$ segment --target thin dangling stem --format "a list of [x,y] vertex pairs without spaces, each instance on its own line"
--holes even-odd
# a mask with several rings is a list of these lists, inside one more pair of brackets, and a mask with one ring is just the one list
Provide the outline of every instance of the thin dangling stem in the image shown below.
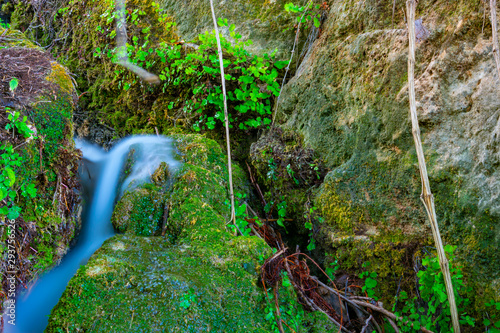
[[226,89],[225,84],[225,79],[223,61],[223,57],[218,28],[213,4],[213,0],[210,0],[211,11],[214,24],[215,34],[217,42],[220,66],[222,86],[223,96],[224,109],[225,121],[226,137],[227,147],[228,163],[229,183],[229,187],[231,203],[231,220],[236,227],[234,196],[232,176],[231,147],[230,146],[229,121],[227,105]]
[[409,39],[408,74],[410,111],[412,124],[412,133],[414,138],[422,184],[422,188],[421,199],[424,205],[429,218],[434,240],[437,250],[439,262],[444,279],[450,307],[454,333],[460,333],[460,329],[457,310],[452,282],[449,267],[449,263],[446,256],[441,238],[435,210],[433,194],[431,192],[421,140],[416,107],[415,88],[414,72],[415,60],[415,9],[416,5],[415,0],[407,0],[406,4],[407,8]]

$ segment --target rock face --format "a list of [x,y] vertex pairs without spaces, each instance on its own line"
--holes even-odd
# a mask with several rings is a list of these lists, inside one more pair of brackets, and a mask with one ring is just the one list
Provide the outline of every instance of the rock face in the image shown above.
[[[76,177],[79,155],[74,146],[73,137],[72,115],[75,106],[76,92],[67,70],[52,58],[49,53],[33,44],[20,31],[0,28],[0,75],[1,79],[0,100],[0,221],[0,238],[5,240],[8,234],[5,221],[14,219],[16,247],[16,266],[19,281],[26,284],[46,269],[56,263],[65,253],[78,228],[79,199],[75,190],[78,186]],[[13,271],[7,267],[7,247],[2,247],[1,251],[0,280],[3,290],[7,290],[6,271]],[[2,305],[8,292],[3,292],[1,300]],[[17,80],[18,84],[14,87],[9,84]],[[34,132],[28,134],[28,128]]]
[[[263,311],[265,303],[264,295],[257,287],[259,256],[265,258],[271,253],[264,241],[256,237],[234,237],[225,227],[230,208],[224,203],[228,198],[227,192],[225,156],[216,142],[197,135],[176,135],[177,145],[184,164],[176,175],[174,184],[163,196],[169,211],[165,229],[166,237],[140,237],[153,235],[136,226],[149,224],[137,223],[136,213],[144,213],[143,203],[154,208],[155,204],[146,200],[162,193],[160,171],[155,173],[156,185],[143,186],[124,195],[118,203],[113,216],[114,224],[127,232],[110,238],[73,277],[58,304],[52,312],[47,332],[91,330],[96,327],[103,332],[120,331],[168,332],[235,331],[270,332],[270,328]],[[237,167],[234,173],[235,184],[243,192],[246,186],[243,172]]]
[[[431,234],[427,225],[425,212],[419,200],[420,180],[410,123],[407,87],[407,37],[403,15],[404,1],[398,1],[392,25],[392,2],[334,0],[330,6],[330,12],[322,33],[293,78],[285,87],[277,116],[283,127],[296,130],[304,136],[304,141],[326,158],[326,163],[332,169],[315,199],[327,221],[322,230],[322,243],[327,252],[353,247],[356,242],[376,241],[380,244],[400,244],[410,239],[422,244]],[[418,110],[431,187],[435,195],[438,219],[445,243],[458,245],[459,256],[471,277],[476,275],[488,282],[499,278],[500,257],[497,250],[500,244],[500,89],[492,54],[491,27],[488,20],[483,21],[483,5],[480,0],[451,2],[445,1],[419,4],[417,18],[423,18],[416,30],[420,41],[417,46],[416,83]],[[355,262],[355,251],[346,250],[346,261]]]

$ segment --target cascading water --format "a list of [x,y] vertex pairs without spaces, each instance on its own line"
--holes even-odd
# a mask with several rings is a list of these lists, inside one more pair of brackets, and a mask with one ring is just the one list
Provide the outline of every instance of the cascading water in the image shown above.
[[[107,153],[100,148],[82,140],[76,140],[76,146],[83,151],[83,162],[79,170],[81,181],[86,199],[86,203],[82,216],[82,227],[77,243],[62,260],[60,265],[44,275],[16,300],[16,326],[7,323],[10,318],[4,317],[6,333],[32,333],[43,332],[48,322],[48,316],[51,310],[57,303],[70,279],[81,265],[85,264],[92,254],[101,246],[104,241],[112,236],[114,231],[110,221],[113,209],[118,196],[131,187],[148,181],[152,173],[157,169],[161,162],[167,162],[171,171],[175,171],[179,163],[174,157],[173,141],[169,138],[156,136],[135,136],[124,139],[117,144]],[[132,148],[134,150],[132,171],[125,179],[120,189],[118,189],[123,167]]]

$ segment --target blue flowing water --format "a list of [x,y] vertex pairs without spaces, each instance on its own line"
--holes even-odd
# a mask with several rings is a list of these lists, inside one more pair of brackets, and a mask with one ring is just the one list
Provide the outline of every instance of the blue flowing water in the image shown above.
[[[62,260],[59,265],[45,274],[16,299],[16,310],[15,327],[7,322],[12,319],[4,315],[5,333],[34,333],[43,332],[48,322],[48,317],[52,309],[57,303],[71,278],[80,266],[85,264],[92,254],[101,246],[103,242],[115,233],[110,222],[113,209],[118,196],[125,190],[149,180],[151,175],[162,162],[166,162],[171,170],[175,170],[180,163],[174,158],[173,140],[165,137],[151,136],[134,136],[124,139],[117,144],[108,152],[104,152],[101,148],[81,140],[76,140],[76,146],[83,151],[83,163],[79,170],[81,182],[86,194],[86,203],[82,216],[82,228],[76,244]],[[134,163],[130,173],[120,186],[120,179],[124,165],[132,148]]]

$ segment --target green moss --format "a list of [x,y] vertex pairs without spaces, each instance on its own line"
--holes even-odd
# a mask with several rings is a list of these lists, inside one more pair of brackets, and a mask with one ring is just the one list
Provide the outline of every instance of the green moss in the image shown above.
[[[17,233],[17,242],[30,244],[30,249],[18,253],[18,261],[24,263],[18,276],[21,282],[26,284],[36,276],[57,263],[65,252],[78,229],[78,197],[75,190],[78,186],[76,176],[79,158],[79,152],[74,148],[72,118],[74,105],[73,100],[75,92],[71,79],[62,66],[50,61],[50,56],[27,39],[24,34],[16,30],[0,28],[1,39],[0,46],[9,50],[1,50],[6,54],[11,51],[19,55],[16,75],[20,80],[20,86],[14,93],[19,106],[16,111],[27,117],[27,122],[35,132],[36,137],[27,139],[19,136],[5,135],[5,127],[0,128],[1,143],[15,143],[15,153],[19,154],[19,164],[14,167],[16,179],[14,186],[17,195],[12,202],[21,209],[20,216],[16,219]],[[30,188],[30,194],[25,193],[27,186],[34,186],[36,193]],[[6,229],[2,226],[0,230],[0,237],[4,237]],[[0,256],[4,258],[3,247]],[[27,62],[21,63],[21,58]],[[50,68],[45,67],[50,63]]]
[[[254,277],[245,270],[242,261],[229,255],[223,257],[211,256],[207,246],[201,248],[185,246],[174,247],[161,238],[139,238],[132,236],[119,235],[108,240],[70,282],[63,296],[51,315],[46,332],[75,332],[80,330],[133,332],[144,331],[150,332],[163,331],[176,332],[229,331],[269,332],[261,310],[263,298],[252,283]],[[187,308],[180,305],[185,299],[189,300]]]
[[31,48],[40,48],[37,46],[28,39],[26,37],[20,30],[16,30],[12,27],[11,29],[7,29],[0,27],[0,33],[3,37],[0,46],[0,48],[18,47]]
[[113,225],[118,232],[127,232],[141,236],[151,236],[158,232],[161,226],[161,222],[164,212],[164,203],[165,199],[162,192],[161,188],[154,186],[142,186],[130,191],[126,191],[115,207],[111,220]]
[[55,83],[60,87],[61,92],[66,94],[70,94],[74,93],[75,89],[73,82],[66,69],[60,64],[54,61],[51,64],[51,70],[50,74],[46,78],[47,81]]

